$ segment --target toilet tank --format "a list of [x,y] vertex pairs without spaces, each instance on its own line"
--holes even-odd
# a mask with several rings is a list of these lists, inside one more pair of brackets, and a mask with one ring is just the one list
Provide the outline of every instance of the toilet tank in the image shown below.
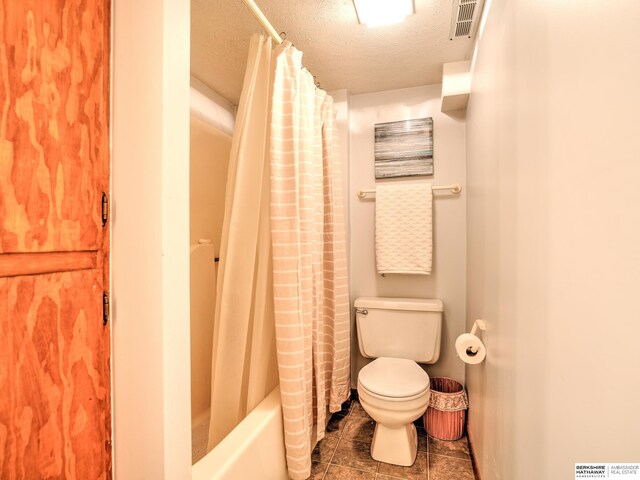
[[420,363],[432,364],[438,360],[440,353],[442,322],[443,302],[438,299],[360,297],[353,302],[356,310],[356,324],[360,353],[367,358],[390,357],[410,359]]

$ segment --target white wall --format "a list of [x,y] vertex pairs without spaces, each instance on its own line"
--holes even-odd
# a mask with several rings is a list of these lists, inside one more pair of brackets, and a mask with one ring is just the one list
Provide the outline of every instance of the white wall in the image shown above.
[[[441,96],[440,85],[428,86],[351,96],[349,113],[350,133],[350,177],[349,181],[350,219],[350,285],[352,301],[361,296],[441,298],[445,306],[441,355],[437,363],[426,368],[431,376],[448,376],[464,382],[464,365],[456,356],[453,346],[455,339],[465,329],[466,262],[465,203],[465,123],[440,112]],[[436,193],[434,201],[434,254],[433,273],[429,276],[397,275],[380,276],[376,273],[374,246],[374,199],[359,200],[355,193],[362,188],[373,188],[376,184],[374,172],[374,124],[422,117],[434,117],[434,176],[430,177],[399,178],[385,181],[412,182],[429,182],[435,185],[458,183],[464,188],[459,196]],[[358,372],[368,361],[359,352],[356,334],[355,320],[352,314],[352,385],[356,385]]]
[[182,0],[118,0],[113,3],[112,216],[113,220],[112,249],[112,353],[114,477],[118,479],[188,479],[191,473],[189,383],[189,123],[189,2]]
[[635,0],[608,2],[601,0],[493,0],[487,4],[488,13],[474,60],[472,91],[467,115],[468,191],[468,326],[477,316],[487,320],[487,359],[483,365],[467,367],[467,383],[470,396],[469,431],[483,479],[572,479],[575,462],[639,462],[640,452],[637,433],[640,429],[637,341],[640,307],[637,301],[640,272],[640,189],[639,118],[640,36],[640,3]]

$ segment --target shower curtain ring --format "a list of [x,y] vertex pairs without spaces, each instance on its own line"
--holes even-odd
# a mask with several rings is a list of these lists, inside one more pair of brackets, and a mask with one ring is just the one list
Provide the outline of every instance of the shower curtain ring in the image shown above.
[[279,35],[283,41],[287,39],[286,38],[287,35],[285,31],[283,31],[279,33]]

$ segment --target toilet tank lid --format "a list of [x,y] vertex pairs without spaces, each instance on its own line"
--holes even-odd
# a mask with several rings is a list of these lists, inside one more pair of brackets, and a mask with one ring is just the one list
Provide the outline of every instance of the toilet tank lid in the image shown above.
[[354,303],[354,307],[361,308],[400,310],[425,311],[439,312],[443,312],[443,302],[438,299],[401,298],[377,297],[358,297]]

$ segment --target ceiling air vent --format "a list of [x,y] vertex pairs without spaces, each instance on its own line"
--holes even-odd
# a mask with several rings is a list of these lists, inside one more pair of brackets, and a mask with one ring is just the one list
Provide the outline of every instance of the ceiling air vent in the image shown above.
[[450,40],[461,38],[472,38],[477,29],[484,0],[454,0],[453,5],[453,12],[450,33]]

